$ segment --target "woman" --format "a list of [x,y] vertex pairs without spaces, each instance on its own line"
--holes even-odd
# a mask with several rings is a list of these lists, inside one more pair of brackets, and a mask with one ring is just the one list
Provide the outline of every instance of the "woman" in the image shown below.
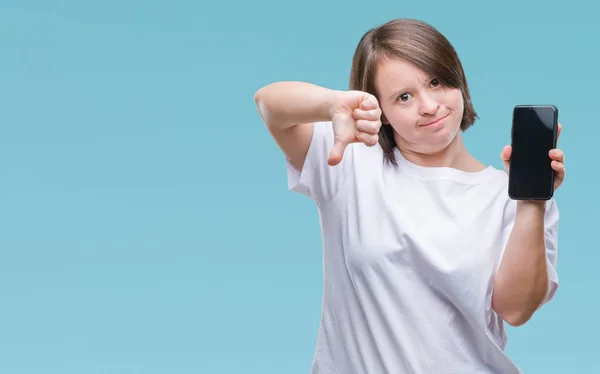
[[[526,322],[540,306],[552,298],[559,284],[556,271],[558,216],[556,201],[513,201],[507,197],[507,172],[482,164],[468,152],[461,133],[472,125],[476,118],[462,66],[450,42],[430,25],[415,20],[397,19],[370,30],[361,38],[353,60],[349,91],[333,90],[303,82],[277,82],[262,88],[254,95],[258,110],[267,127],[287,158],[289,188],[313,199],[318,206],[322,229],[324,272],[323,310],[311,373],[517,373],[521,370],[503,353],[507,342],[504,322],[516,327]],[[564,177],[564,155],[559,149],[550,151],[558,188]],[[512,149],[508,145],[500,153],[507,169]]]

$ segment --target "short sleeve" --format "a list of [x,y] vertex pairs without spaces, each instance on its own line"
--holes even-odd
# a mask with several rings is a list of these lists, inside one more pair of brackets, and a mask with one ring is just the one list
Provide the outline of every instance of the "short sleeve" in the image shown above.
[[313,133],[305,161],[301,172],[294,167],[289,160],[286,160],[287,168],[287,172],[288,188],[294,192],[298,192],[310,198],[320,205],[325,204],[333,199],[342,187],[351,169],[353,154],[352,145],[347,146],[341,162],[335,166],[331,166],[327,163],[329,155],[334,143],[334,136],[331,122],[316,122],[313,127]]
[[550,301],[554,296],[558,288],[559,283],[557,271],[558,243],[559,210],[555,200],[552,199],[548,201],[546,208],[544,222],[544,231],[546,251],[547,265],[550,285],[545,302]]

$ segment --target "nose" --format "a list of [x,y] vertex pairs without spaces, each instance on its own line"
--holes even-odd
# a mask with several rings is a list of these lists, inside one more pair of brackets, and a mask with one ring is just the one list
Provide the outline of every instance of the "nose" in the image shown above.
[[431,115],[436,113],[438,108],[439,108],[439,104],[435,98],[433,97],[428,93],[423,93],[421,96],[420,105],[419,107],[420,115],[424,116],[427,115]]

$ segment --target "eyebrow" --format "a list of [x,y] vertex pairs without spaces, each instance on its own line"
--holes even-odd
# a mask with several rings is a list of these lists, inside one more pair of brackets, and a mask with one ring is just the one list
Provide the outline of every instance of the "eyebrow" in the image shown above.
[[[389,95],[389,99],[393,99],[400,94],[412,89],[412,87],[408,86],[409,87],[403,86],[401,88],[393,91],[391,95]],[[425,82],[420,84],[424,85],[428,85],[426,84],[431,80],[435,78],[433,76],[427,75],[424,81]]]
[[403,93],[410,89],[409,88],[403,87],[400,89],[395,90],[389,95],[389,99],[394,99],[399,95],[402,93]]

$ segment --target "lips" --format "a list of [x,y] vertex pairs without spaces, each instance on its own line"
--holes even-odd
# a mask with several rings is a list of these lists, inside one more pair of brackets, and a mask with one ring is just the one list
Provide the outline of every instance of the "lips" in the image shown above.
[[448,114],[431,122],[424,125],[422,126],[432,126],[437,124],[441,122],[450,115]]

